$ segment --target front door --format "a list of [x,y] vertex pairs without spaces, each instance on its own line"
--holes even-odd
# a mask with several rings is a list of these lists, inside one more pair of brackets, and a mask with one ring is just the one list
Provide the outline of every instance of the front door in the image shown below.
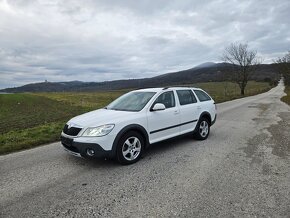
[[150,143],[154,143],[160,141],[179,135],[180,113],[179,109],[176,103],[176,99],[175,95],[173,91],[166,91],[158,96],[154,103],[153,102],[151,109],[157,103],[161,103],[165,105],[166,110],[155,111],[149,110],[147,113],[148,122],[149,136]]

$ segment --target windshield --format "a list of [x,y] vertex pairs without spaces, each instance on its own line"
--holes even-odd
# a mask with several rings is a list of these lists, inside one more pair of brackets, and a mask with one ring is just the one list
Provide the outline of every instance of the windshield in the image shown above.
[[131,111],[139,111],[143,109],[144,107],[154,95],[157,92],[130,92],[118,98],[106,107],[106,109],[112,110]]

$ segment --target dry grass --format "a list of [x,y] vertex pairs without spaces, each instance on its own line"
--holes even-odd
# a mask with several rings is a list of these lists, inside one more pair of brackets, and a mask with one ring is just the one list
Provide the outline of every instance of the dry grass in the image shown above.
[[283,97],[282,98],[281,100],[286,103],[290,105],[290,86],[288,86],[285,88],[285,92],[287,95]]

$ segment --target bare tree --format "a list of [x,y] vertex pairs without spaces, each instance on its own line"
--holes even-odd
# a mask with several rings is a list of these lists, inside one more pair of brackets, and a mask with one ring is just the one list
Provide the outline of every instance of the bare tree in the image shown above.
[[241,96],[245,94],[245,89],[250,78],[256,69],[257,66],[261,63],[261,59],[257,56],[257,51],[253,50],[250,50],[247,43],[243,44],[244,43],[233,43],[226,47],[225,49],[222,58],[223,61],[227,63],[231,64],[232,72],[232,77],[233,81],[237,83],[239,86],[241,92]]
[[290,85],[290,51],[288,51],[288,53],[286,55],[281,58],[277,58],[275,61],[276,64],[278,68],[279,73],[280,73],[284,76],[285,82],[288,85]]

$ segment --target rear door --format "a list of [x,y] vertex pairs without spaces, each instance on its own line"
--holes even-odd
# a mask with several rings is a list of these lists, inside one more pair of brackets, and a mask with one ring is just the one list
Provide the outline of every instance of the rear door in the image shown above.
[[200,105],[203,109],[203,111],[206,111],[210,113],[211,117],[211,122],[215,119],[216,115],[216,106],[214,101],[207,93],[202,90],[194,90],[194,91],[200,102],[199,103]]
[[191,89],[186,89],[182,90],[176,90],[179,101],[180,109],[180,134],[186,133],[194,130],[196,125],[199,118],[200,111],[201,109],[198,103],[196,98]]
[[[180,114],[178,106],[177,107],[176,97],[173,91],[166,91],[159,95],[151,106],[147,113],[149,136],[150,143],[154,143],[160,141],[179,135]],[[156,103],[160,103],[164,104],[166,108],[165,110],[157,111],[153,111],[151,110]]]

